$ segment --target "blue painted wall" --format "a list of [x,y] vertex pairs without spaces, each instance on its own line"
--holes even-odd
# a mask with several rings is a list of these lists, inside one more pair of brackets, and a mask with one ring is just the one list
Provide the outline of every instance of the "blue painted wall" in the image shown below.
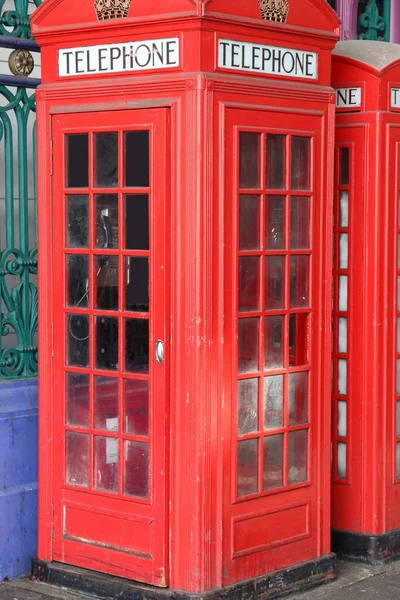
[[36,555],[37,541],[37,433],[38,429],[37,410],[37,380],[0,382],[0,582],[6,577],[10,579],[30,573],[32,557]]

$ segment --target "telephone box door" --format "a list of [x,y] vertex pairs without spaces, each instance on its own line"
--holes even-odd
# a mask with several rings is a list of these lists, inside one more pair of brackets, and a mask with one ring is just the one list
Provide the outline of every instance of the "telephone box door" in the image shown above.
[[54,443],[53,479],[54,505],[53,560],[98,570],[161,586],[167,586],[167,371],[168,348],[166,280],[168,269],[165,229],[169,190],[167,183],[168,110],[156,109],[55,115],[52,124],[54,163],[53,169],[54,345],[55,380],[53,401]]

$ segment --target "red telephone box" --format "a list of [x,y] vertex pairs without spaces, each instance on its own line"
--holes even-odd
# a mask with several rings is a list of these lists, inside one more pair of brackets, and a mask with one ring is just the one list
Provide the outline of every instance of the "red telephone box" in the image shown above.
[[333,548],[338,554],[358,560],[373,562],[391,560],[400,553],[400,288],[399,205],[400,193],[400,49],[399,45],[373,42],[340,42],[336,48],[333,63],[333,82],[337,97],[334,232],[334,299],[333,318],[334,330],[333,353],[333,462],[332,507]]
[[[338,18],[324,0],[253,0],[233,3],[222,0],[131,0],[48,0],[35,12],[31,28],[42,49],[43,83],[38,92],[38,120],[41,264],[40,269],[40,541],[35,573],[53,580],[57,572],[65,585],[76,573],[58,563],[95,570],[190,594],[236,584],[242,595],[260,589],[313,583],[334,577],[334,561],[330,551],[329,515],[331,210],[334,118],[334,94],[331,86],[331,52],[337,38]],[[277,569],[293,567],[291,577],[271,576]]]

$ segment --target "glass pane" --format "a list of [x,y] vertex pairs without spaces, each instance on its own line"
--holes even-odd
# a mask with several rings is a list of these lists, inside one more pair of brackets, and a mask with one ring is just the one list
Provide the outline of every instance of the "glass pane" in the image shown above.
[[238,382],[238,435],[254,432],[258,430],[258,379],[249,379],[247,380],[242,380]]
[[339,310],[344,312],[347,311],[347,300],[348,288],[347,290],[348,277],[346,276],[339,276]]
[[269,369],[282,368],[284,363],[284,316],[278,315],[274,316],[266,317],[264,321],[265,326],[264,335],[264,344],[265,352],[264,361],[265,369]]
[[265,309],[268,310],[280,309],[285,308],[285,256],[267,256],[265,259]]
[[339,219],[340,227],[348,227],[349,221],[348,219],[349,215],[349,205],[348,203],[349,199],[349,195],[348,191],[341,191],[340,194],[340,214]]
[[347,318],[341,317],[338,320],[338,352],[341,353],[346,353],[347,351]]
[[149,447],[148,443],[133,441],[125,441],[125,462],[124,485],[124,493],[138,497],[147,498],[149,493]]
[[298,373],[289,373],[289,426],[300,425],[308,422],[308,372],[302,372]]
[[96,187],[116,187],[118,184],[118,132],[103,132],[94,134],[94,178]]
[[126,319],[126,346],[125,367],[126,371],[146,373],[149,371],[149,321],[146,319]]
[[350,149],[347,147],[343,147],[339,149],[339,185],[349,185],[349,178],[350,160],[349,162],[350,154]]
[[114,370],[118,368],[118,319],[114,317],[95,317],[96,333],[96,367],[100,369],[110,369]]
[[338,401],[338,436],[342,437],[346,437],[347,433],[347,403],[343,401]]
[[285,196],[266,196],[266,249],[269,250],[280,249],[285,248],[285,200],[286,200]]
[[398,276],[397,281],[397,308],[400,312],[400,276]]
[[147,194],[142,194],[140,195],[127,195],[125,198],[125,225],[126,229],[125,238],[125,249],[148,250],[149,248],[149,216],[148,212],[149,208],[149,200]]
[[94,486],[96,489],[115,492],[118,492],[118,468],[119,456],[118,439],[98,436],[94,436],[94,471],[95,479]]
[[87,248],[89,240],[89,231],[88,227],[89,223],[88,210],[88,195],[69,195],[67,198],[67,212],[66,235],[66,246],[72,248]]
[[70,426],[81,427],[87,428],[89,425],[89,400],[90,396],[89,375],[77,373],[66,373],[66,424]]
[[260,227],[260,201],[259,196],[241,195],[239,197],[239,250],[252,250],[260,248],[260,235],[259,231]]
[[343,233],[339,235],[339,268],[342,269],[347,269],[348,267],[348,234]]
[[400,353],[400,318],[397,318],[397,352]]
[[124,380],[124,396],[125,418],[124,424],[125,428],[125,432],[130,434],[147,436],[149,431],[149,382],[140,380]]
[[264,430],[268,430],[283,427],[283,413],[284,393],[283,389],[284,381],[284,375],[276,375],[264,378]]
[[259,328],[259,318],[247,318],[245,319],[240,319],[238,323],[238,351],[239,373],[258,371],[258,350]]
[[337,446],[337,477],[341,479],[345,479],[346,477],[346,444],[344,443],[338,443]]
[[125,306],[126,310],[141,312],[148,312],[149,308],[149,259],[144,257],[125,257],[126,275],[126,293]]
[[346,395],[347,389],[347,361],[343,359],[339,359],[338,362],[338,393],[342,395]]
[[84,308],[88,307],[89,299],[89,263],[88,256],[80,255],[67,255],[66,259],[67,265],[67,306],[74,307]]
[[301,430],[289,432],[289,454],[288,458],[289,464],[289,475],[288,480],[289,484],[294,484],[306,481],[308,477],[307,473],[308,453],[308,430]]
[[77,188],[88,187],[89,182],[88,173],[89,158],[88,157],[88,134],[74,134],[66,136],[66,140],[67,148],[66,152],[67,160],[67,165],[66,169],[67,173],[67,187],[73,187]]
[[109,377],[95,376],[95,387],[94,391],[95,395],[94,402],[95,421],[94,423],[95,429],[104,429],[108,431],[118,432],[118,406],[119,398],[118,379]]
[[397,360],[396,363],[396,395],[400,395],[400,360]]
[[145,187],[149,186],[149,130],[133,131],[124,133],[125,145],[125,185],[135,187]]
[[86,487],[89,485],[89,435],[68,431],[66,433],[66,483],[72,485]]
[[308,364],[308,348],[309,344],[308,329],[308,314],[291,314],[289,317],[289,366],[303,366]]
[[239,153],[240,157],[239,174],[239,184],[240,188],[259,188],[259,158],[260,138],[260,134],[249,132],[241,132],[239,135]]
[[271,134],[266,136],[266,185],[267,189],[283,189],[286,187],[285,176],[286,154],[286,136]]
[[293,196],[291,199],[291,211],[290,215],[291,219],[290,244],[291,249],[310,249],[310,197]]
[[278,488],[283,486],[283,434],[268,436],[264,438],[263,456],[264,460],[263,469],[263,490],[268,490]]
[[291,256],[290,261],[290,304],[291,308],[305,307],[309,306],[309,256],[298,255],[300,256]]
[[292,190],[310,190],[311,160],[311,142],[310,138],[298,136],[292,136],[291,141],[291,186]]
[[118,196],[115,194],[103,194],[101,195],[95,195],[96,215],[96,222],[95,245],[96,248],[118,248]]
[[66,323],[67,331],[67,344],[68,348],[67,353],[67,363],[72,366],[89,367],[89,317],[85,315],[67,315]]
[[96,256],[94,266],[95,270],[97,299],[96,308],[107,310],[118,310],[118,256]]
[[258,439],[253,439],[251,440],[239,441],[237,445],[237,496],[242,496],[258,492]]
[[400,443],[397,443],[396,446],[396,478],[400,478]]
[[398,234],[398,248],[397,252],[398,256],[398,269],[400,269],[400,234]]
[[254,311],[259,310],[259,299],[260,277],[260,259],[257,257],[239,257],[239,280],[238,291],[239,311],[242,312]]

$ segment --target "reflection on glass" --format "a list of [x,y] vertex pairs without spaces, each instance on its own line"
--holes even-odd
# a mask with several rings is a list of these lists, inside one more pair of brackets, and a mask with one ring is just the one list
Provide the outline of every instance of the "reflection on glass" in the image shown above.
[[72,485],[77,486],[88,487],[89,483],[89,435],[68,431],[66,433],[66,483]]
[[347,361],[343,359],[339,359],[338,362],[338,393],[342,395],[346,395],[347,389]]
[[111,310],[118,310],[118,256],[103,256],[96,256],[94,265],[95,273],[97,298],[96,307],[98,309]]
[[149,200],[147,194],[141,194],[139,195],[127,195],[125,198],[125,226],[126,230],[125,235],[125,249],[145,250],[149,250]]
[[237,494],[239,497],[258,492],[258,439],[251,439],[249,440],[239,441],[237,445]]
[[347,318],[341,317],[338,320],[338,352],[341,353],[346,353],[347,351]]
[[399,358],[396,362],[396,395],[400,395],[400,361]]
[[67,359],[68,365],[72,366],[89,367],[89,318],[85,315],[67,315],[66,323],[67,333]]
[[103,194],[99,195],[95,195],[96,217],[95,248],[118,248],[118,198],[117,194]]
[[118,439],[100,436],[94,436],[94,488],[105,491],[118,492],[118,466],[119,456]]
[[265,309],[269,310],[285,308],[285,292],[284,288],[285,278],[285,256],[266,256],[265,259]]
[[114,370],[118,368],[118,319],[115,317],[102,317],[95,317],[96,333],[96,367],[100,369],[109,369]]
[[291,186],[292,190],[310,190],[311,160],[311,142],[310,138],[299,136],[292,136],[291,141]]
[[301,313],[299,314],[291,314],[289,317],[289,362],[290,366],[303,366],[308,364],[308,348],[309,344],[308,331],[308,315]]
[[125,461],[124,484],[124,494],[130,495],[143,498],[147,498],[149,493],[149,447],[148,443],[135,441],[125,441]]
[[343,233],[339,235],[339,268],[342,269],[347,269],[348,267],[348,234]]
[[88,248],[89,231],[88,202],[88,195],[69,195],[67,198],[66,246],[72,248]]
[[137,435],[147,436],[149,431],[149,382],[141,380],[133,380],[129,379],[124,381],[124,399],[125,417],[124,424],[125,432],[130,434]]
[[259,188],[259,158],[260,134],[251,132],[241,132],[239,135],[239,184],[240,188],[244,189]]
[[264,335],[264,340],[265,354],[264,361],[265,369],[269,369],[282,368],[284,360],[284,316],[280,315],[276,315],[274,316],[266,317],[264,321],[265,326]]
[[270,134],[266,136],[266,185],[267,189],[284,189],[286,184],[285,179],[286,147],[286,136],[281,135]]
[[257,257],[239,257],[239,280],[238,291],[239,311],[244,312],[254,311],[259,309],[259,292],[260,276],[259,272],[260,266],[260,259]]
[[299,430],[295,431],[289,432],[289,454],[288,458],[289,466],[289,476],[288,480],[289,484],[297,484],[306,481],[308,477],[307,473],[308,453],[308,430]]
[[258,249],[260,246],[259,238],[260,239],[259,229],[260,225],[260,201],[259,196],[243,195],[239,195],[239,250],[251,250]]
[[252,379],[242,380],[238,382],[238,434],[241,435],[248,433],[254,432],[258,430],[258,379]]
[[126,319],[126,344],[125,367],[126,371],[134,372],[147,373],[149,370],[149,321],[146,319]]
[[94,423],[95,429],[103,429],[116,432],[118,431],[118,412],[119,396],[118,379],[114,378],[99,376],[95,376],[94,381],[94,407],[95,421]]
[[348,277],[343,275],[342,275],[340,276],[339,277],[339,311],[347,311],[347,301],[348,287],[347,289]]
[[347,473],[346,464],[347,460],[346,459],[346,444],[344,443],[339,442],[337,445],[337,477],[340,479],[345,479],[346,477],[346,471]]
[[342,437],[346,437],[347,433],[347,403],[344,401],[338,401],[338,426],[337,428],[338,432],[338,436]]
[[398,276],[397,279],[397,309],[400,310],[400,276]]
[[308,307],[309,305],[309,257],[305,255],[299,255],[297,256],[291,256],[290,261],[290,304],[291,308]]
[[398,316],[397,321],[397,352],[400,353],[400,319]]
[[396,478],[400,478],[400,443],[397,443],[396,446]]
[[78,373],[66,373],[66,425],[85,428],[89,427],[89,375]]
[[264,437],[263,454],[263,491],[278,488],[283,486],[283,434]]
[[259,318],[245,318],[238,321],[238,363],[239,373],[258,371],[258,347],[259,325]]
[[303,424],[308,422],[308,372],[301,372],[297,373],[289,373],[289,425],[291,426]]
[[284,379],[284,375],[276,375],[264,378],[264,430],[268,430],[283,427],[283,413],[284,391],[283,392]]
[[135,187],[145,187],[149,186],[149,130],[143,130],[141,131],[133,131],[124,133],[125,147],[125,185]]
[[347,147],[343,147],[339,149],[339,185],[349,185],[350,156],[350,149]]
[[310,249],[310,197],[294,196],[291,199],[291,208],[290,215],[291,219],[290,244],[291,249]]
[[94,134],[94,171],[95,187],[116,187],[118,183],[118,132],[102,132]]
[[266,249],[281,249],[285,248],[285,196],[266,196]]
[[126,300],[125,304],[126,310],[141,312],[148,312],[149,308],[149,259],[146,257],[125,257],[126,273]]
[[341,191],[340,194],[340,203],[339,201],[340,207],[340,214],[339,219],[340,227],[348,227],[349,221],[349,195],[348,191]]
[[71,134],[66,136],[66,143],[67,147],[66,151],[67,161],[66,169],[67,177],[67,187],[72,188],[72,187],[77,188],[88,187],[89,178],[88,173],[89,160],[88,155],[88,133],[83,134]]
[[84,255],[67,255],[66,259],[67,265],[67,306],[74,307],[84,308],[88,307],[89,299],[89,265],[88,256]]

